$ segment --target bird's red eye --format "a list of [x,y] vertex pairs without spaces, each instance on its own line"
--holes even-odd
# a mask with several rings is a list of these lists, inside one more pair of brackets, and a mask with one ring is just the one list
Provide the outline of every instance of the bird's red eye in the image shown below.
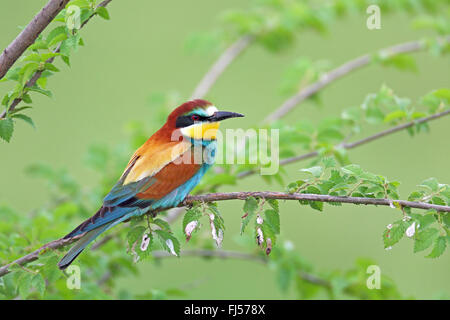
[[192,115],[191,119],[194,121],[199,121],[200,119],[201,118],[197,115]]

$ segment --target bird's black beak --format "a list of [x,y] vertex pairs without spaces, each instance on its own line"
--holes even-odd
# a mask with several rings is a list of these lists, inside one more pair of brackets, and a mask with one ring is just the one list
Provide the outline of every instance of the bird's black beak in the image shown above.
[[244,117],[244,115],[237,113],[233,112],[217,111],[210,119],[209,117],[209,121],[214,122],[222,121],[227,119],[240,117]]

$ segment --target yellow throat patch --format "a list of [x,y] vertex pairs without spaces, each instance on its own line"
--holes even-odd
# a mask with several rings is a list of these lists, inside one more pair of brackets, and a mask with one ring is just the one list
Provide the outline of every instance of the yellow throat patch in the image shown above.
[[184,128],[181,129],[182,134],[193,139],[200,140],[200,139],[207,140],[215,140],[217,135],[217,132],[220,126],[220,122],[212,122],[210,123],[201,123],[197,124]]

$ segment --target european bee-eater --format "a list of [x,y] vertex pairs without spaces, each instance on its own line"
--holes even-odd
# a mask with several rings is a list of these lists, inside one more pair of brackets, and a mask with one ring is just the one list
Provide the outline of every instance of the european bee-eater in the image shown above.
[[[221,121],[226,119],[244,116],[238,113],[220,111],[208,101],[198,99],[184,103],[173,111],[169,116],[164,126],[155,133],[135,152],[119,180],[103,200],[103,204],[96,214],[81,224],[64,238],[69,238],[80,235],[82,236],[57,265],[61,270],[69,266],[86,247],[90,243],[102,233],[116,225],[133,217],[142,215],[149,212],[176,207],[182,202],[198,183],[213,163],[217,147],[216,135]],[[198,157],[199,151],[203,155],[208,151],[206,156]]]

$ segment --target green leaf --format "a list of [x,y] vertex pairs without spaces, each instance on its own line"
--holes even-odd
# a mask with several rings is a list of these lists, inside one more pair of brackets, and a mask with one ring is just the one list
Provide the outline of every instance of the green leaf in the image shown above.
[[36,40],[35,43],[34,43],[28,48],[31,50],[48,49],[47,43],[44,41],[40,40]]
[[60,33],[49,41],[48,42],[48,47],[51,47],[67,39],[68,37],[66,33]]
[[341,141],[344,137],[342,133],[338,130],[331,128],[327,128],[320,131],[319,132],[317,136],[318,141],[330,142],[335,141]]
[[46,38],[47,46],[50,47],[57,43],[62,41],[66,39],[67,37],[67,31],[65,26],[59,26],[50,31],[50,32]]
[[266,247],[267,249],[267,241],[269,238],[272,242],[272,244],[275,244],[277,236],[277,234],[274,229],[272,225],[266,221],[262,221],[264,222],[261,225],[257,224],[256,225],[257,228],[260,227],[263,234],[264,240],[263,247]]
[[431,189],[431,191],[436,192],[438,192],[439,188],[439,184],[436,178],[430,178],[425,180],[418,186],[425,187]]
[[64,63],[70,67],[70,57],[66,55],[61,55],[61,59],[62,59]]
[[28,116],[23,114],[15,114],[11,116],[13,117],[11,118],[17,118],[22,120],[26,122],[32,126],[34,128],[36,128],[34,123],[32,119]]
[[322,159],[322,162],[326,169],[331,168],[333,168],[337,166],[336,160],[332,157],[326,157]]
[[439,236],[435,241],[434,247],[433,248],[431,252],[428,256],[425,257],[429,258],[436,258],[442,255],[446,249],[447,243],[446,237],[442,236]]
[[162,247],[167,251],[172,254],[176,256],[180,256],[180,244],[177,238],[170,233],[167,232],[163,230],[155,230],[154,232],[156,233],[160,240]]
[[26,61],[41,62],[41,55],[37,53],[33,53],[29,55],[24,57],[23,59],[24,63]]
[[4,119],[0,119],[0,138],[1,138],[7,142],[10,142],[14,129],[14,124],[12,119],[11,118],[8,118]]
[[243,210],[245,214],[243,218],[242,217],[241,228],[241,234],[243,234],[248,224],[256,212],[257,208],[258,210],[259,201],[253,197],[249,197],[251,198],[246,199]]
[[133,246],[136,241],[140,240],[146,230],[146,227],[142,226],[135,226],[137,227],[133,227],[127,234],[127,238],[130,249]]
[[280,232],[280,216],[278,212],[272,209],[269,209],[265,211],[265,220],[271,227],[275,234],[279,234]]
[[45,90],[36,86],[31,87],[27,88],[30,91],[32,91],[40,93],[48,97],[52,97],[52,92],[48,90]]
[[163,230],[168,231],[166,232],[171,232],[171,229],[169,223],[163,220],[158,218],[153,220],[152,223],[158,226]]
[[274,199],[268,199],[267,202],[272,208],[273,209],[278,213],[279,211],[279,204],[278,200]]
[[23,271],[20,275],[17,281],[19,295],[20,295],[22,299],[26,299],[29,295],[31,290],[32,285],[32,281],[34,274],[29,272]]
[[432,94],[437,97],[441,99],[444,99],[448,101],[446,102],[450,102],[450,89],[444,88],[436,90],[435,89]]
[[28,81],[35,72],[35,71],[39,69],[40,66],[39,63],[34,62],[30,62],[23,67],[21,71],[22,76],[21,77],[21,81],[22,85],[25,85],[26,81],[27,83]]
[[45,63],[45,65],[44,65],[46,70],[49,70],[54,72],[58,72],[60,71],[57,67],[50,63]]
[[314,167],[302,169],[299,171],[306,172],[307,172],[311,174],[315,177],[318,178],[322,175],[323,171],[323,167],[319,166],[314,166]]
[[319,201],[309,201],[309,203],[310,207],[314,209],[322,212],[323,210],[324,203]]
[[59,56],[62,54],[55,52],[51,52],[49,53],[45,53],[41,54],[41,62],[45,62],[49,59],[57,56]]
[[341,169],[343,173],[358,176],[360,176],[364,174],[364,172],[359,165],[352,164],[346,166]]
[[193,231],[197,229],[198,227],[198,223],[194,230],[192,230],[191,234],[186,234],[186,228],[188,224],[194,221],[199,221],[202,216],[202,214],[199,208],[198,207],[194,207],[190,209],[186,211],[186,212],[183,219],[183,231],[184,233],[188,238],[189,239]]
[[384,119],[384,122],[388,123],[388,122],[405,119],[407,116],[406,112],[401,110],[396,110],[386,115]]
[[32,278],[31,283],[32,287],[34,287],[37,291],[39,294],[41,298],[43,298],[46,288],[45,280],[44,279],[42,275],[38,273]]
[[396,54],[398,55],[390,56],[385,58],[381,60],[382,65],[387,66],[392,66],[399,69],[400,70],[409,71],[413,71],[413,72],[417,71],[417,66],[415,60],[410,55],[402,54]]
[[439,236],[439,232],[437,229],[433,228],[428,228],[426,229],[421,231],[416,234],[414,246],[414,253],[419,252],[424,250],[431,246],[435,239]]
[[404,221],[399,221],[395,222],[391,229],[386,229],[383,234],[383,239],[385,248],[388,248],[399,242],[403,237],[404,236],[406,231],[410,224]]
[[415,191],[411,193],[408,197],[408,201],[416,201],[420,200],[424,196],[424,192],[422,191]]
[[98,7],[95,12],[101,17],[106,20],[109,20],[110,18],[109,13],[107,9],[108,8],[102,7]]

